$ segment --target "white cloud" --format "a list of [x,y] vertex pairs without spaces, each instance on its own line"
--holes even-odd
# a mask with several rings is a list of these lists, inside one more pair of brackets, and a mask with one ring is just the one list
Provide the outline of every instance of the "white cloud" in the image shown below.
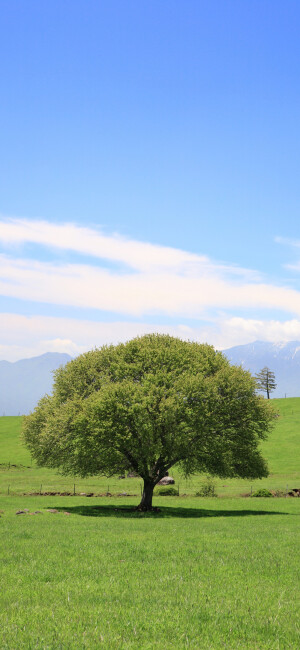
[[[82,320],[3,314],[0,319],[0,354],[4,358],[14,359],[53,350],[66,351],[73,355],[104,343],[123,341],[146,332],[168,332],[177,336],[208,342],[221,349],[261,338],[274,341],[299,339],[300,292],[285,286],[277,286],[263,279],[254,271],[212,261],[207,257],[171,248],[125,239],[116,235],[106,236],[99,231],[70,224],[58,225],[45,222],[14,219],[0,222],[0,240],[10,253],[0,255],[0,294],[7,297],[51,304],[82,308]],[[88,263],[47,262],[20,256],[25,243],[35,243],[40,246],[34,251],[41,256],[45,247],[81,253],[88,257]],[[232,318],[229,313],[238,309],[249,310],[280,310],[293,318],[282,323],[276,320],[256,320],[249,318]],[[86,308],[116,313],[116,322],[100,323],[83,320]],[[166,326],[161,324],[155,326],[147,324],[147,318],[156,314],[160,324],[166,315],[176,317],[178,323],[189,318],[199,320],[199,324]],[[122,264],[122,268],[105,268],[102,263],[103,259]],[[146,322],[120,322],[127,317],[143,317]],[[209,324],[200,323],[204,318]],[[216,317],[222,311],[223,317]]]
[[85,320],[78,320],[67,318],[36,316],[28,316],[7,313],[1,314],[0,323],[0,358],[12,361],[22,358],[26,358],[52,351],[69,353],[71,356],[75,356],[87,350],[107,344],[123,342],[137,336],[153,332],[166,333],[186,339],[196,337],[196,329],[181,325],[171,326],[159,324],[155,325],[147,323],[123,322],[96,322]]
[[[0,225],[0,241],[10,248],[10,255],[0,255],[1,274],[0,293],[6,296],[53,304],[112,311],[123,314],[138,315],[153,313],[182,314],[193,316],[201,316],[206,308],[242,305],[248,301],[252,302],[256,291],[257,274],[250,270],[211,261],[207,257],[168,247],[154,245],[122,238],[117,235],[107,236],[98,231],[70,224],[58,225],[45,222],[15,219],[2,221]],[[22,259],[12,247],[26,243],[34,243],[49,247],[75,251],[89,256],[89,263],[48,263],[34,259]],[[127,265],[128,270],[101,268],[103,258]],[[259,302],[266,301],[264,294]],[[96,266],[94,256],[99,258]]]
[[295,319],[283,322],[236,318],[232,318],[215,320],[205,326],[201,325],[187,326],[182,324],[172,325],[126,322],[111,322],[107,323],[63,318],[36,316],[31,317],[7,313],[0,316],[0,358],[12,361],[39,355],[50,351],[55,352],[66,352],[72,356],[76,356],[95,347],[100,347],[105,344],[123,342],[137,336],[152,332],[165,333],[187,340],[195,340],[202,343],[206,342],[218,349],[225,349],[233,346],[251,342],[259,339],[273,342],[295,340],[300,340],[300,320]]
[[220,326],[218,335],[220,342],[220,349],[251,342],[258,340],[262,340],[272,342],[285,342],[300,340],[300,320],[294,319],[285,321],[273,320],[263,320],[249,319],[237,317],[232,317],[220,322]]
[[[179,269],[170,267],[149,269],[132,272],[118,272],[87,264],[60,264],[17,258],[1,255],[0,260],[1,270],[0,291],[1,295],[60,305],[65,305],[111,311],[122,314],[139,315],[154,313],[200,317],[207,310],[215,308],[221,309],[238,307],[279,309],[300,315],[300,293],[293,289],[255,281],[251,277],[237,277],[232,272],[232,267],[227,267],[206,261]],[[233,269],[237,275],[239,269]],[[242,276],[245,271],[239,270]]]
[[0,225],[0,241],[14,246],[30,242],[60,249],[73,251],[87,255],[120,263],[124,263],[134,269],[141,270],[157,268],[179,268],[183,265],[196,264],[209,264],[208,258],[177,249],[128,239],[116,234],[112,236],[106,235],[97,230],[69,223],[65,224],[56,224],[43,221],[34,221],[23,219],[12,219],[3,221]]
[[238,307],[280,309],[300,316],[300,293],[295,290],[264,283],[242,282],[235,279],[223,277],[217,266],[209,272],[198,267],[194,273],[182,274],[168,270],[159,272],[118,273],[86,264],[64,264],[60,265],[23,259],[13,259],[1,254],[0,259],[1,272],[0,291],[2,295],[34,301],[111,311],[122,314],[143,315],[154,313],[191,317],[202,317],[206,310],[217,309],[230,309]]
[[152,272],[164,269],[181,271],[186,274],[195,273],[198,266],[202,273],[216,271],[253,279],[258,277],[258,272],[233,265],[212,262],[207,256],[192,253],[179,249],[130,239],[117,234],[111,235],[104,234],[98,229],[93,229],[76,225],[71,223],[57,224],[40,220],[16,219],[3,219],[0,223],[0,242],[13,249],[27,243],[34,243],[47,247],[80,253],[88,256],[124,264],[130,268],[140,271]]

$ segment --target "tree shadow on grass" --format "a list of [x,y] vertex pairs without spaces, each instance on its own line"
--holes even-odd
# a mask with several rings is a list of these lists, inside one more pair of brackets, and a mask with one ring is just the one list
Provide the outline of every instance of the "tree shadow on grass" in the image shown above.
[[[157,519],[164,518],[180,518],[227,517],[238,517],[268,515],[288,515],[288,513],[274,511],[256,510],[247,509],[239,510],[231,510],[175,507],[166,507],[162,506],[159,511],[143,512],[138,511],[134,507],[125,505],[118,507],[111,505],[79,505],[68,507],[67,510],[69,513],[87,517],[101,517],[134,518],[142,518],[149,517]],[[57,505],[56,509],[62,512],[66,511],[66,508]]]

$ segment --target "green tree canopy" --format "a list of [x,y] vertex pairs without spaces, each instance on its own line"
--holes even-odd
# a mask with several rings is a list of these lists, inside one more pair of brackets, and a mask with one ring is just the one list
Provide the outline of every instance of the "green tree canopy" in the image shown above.
[[267,476],[267,466],[258,449],[259,441],[265,438],[274,417],[267,401],[256,394],[256,381],[240,367],[231,366],[225,357],[208,345],[182,341],[166,335],[151,334],[114,346],[105,346],[82,355],[56,371],[53,395],[42,398],[34,412],[24,419],[23,432],[26,443],[38,464],[57,469],[66,474],[85,476],[94,475],[109,475],[134,470],[145,482],[140,508],[151,509],[153,488],[172,466],[177,464],[186,475],[197,472],[205,472],[224,477],[254,478]]
[[275,381],[275,374],[268,367],[264,367],[260,372],[255,375],[256,382],[257,384],[257,388],[262,391],[267,393],[267,398],[270,399],[270,393],[276,389],[277,385]]

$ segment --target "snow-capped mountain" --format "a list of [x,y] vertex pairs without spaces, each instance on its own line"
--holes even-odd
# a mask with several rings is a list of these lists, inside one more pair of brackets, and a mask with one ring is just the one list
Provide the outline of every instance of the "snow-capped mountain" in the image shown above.
[[248,370],[253,374],[259,372],[263,367],[267,366],[275,375],[277,386],[276,390],[271,395],[271,397],[295,397],[300,396],[300,342],[296,341],[285,343],[273,343],[261,341],[256,341],[254,343],[233,347],[223,351],[231,363],[237,365],[242,365],[244,369]]

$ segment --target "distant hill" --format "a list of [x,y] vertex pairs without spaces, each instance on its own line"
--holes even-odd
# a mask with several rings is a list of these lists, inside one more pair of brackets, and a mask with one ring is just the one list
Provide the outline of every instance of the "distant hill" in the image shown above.
[[275,374],[277,384],[277,388],[271,395],[271,397],[296,397],[300,396],[300,341],[284,343],[272,343],[260,341],[254,343],[233,347],[223,351],[231,363],[242,366],[253,374],[257,373],[265,366],[269,367]]
[[34,409],[39,399],[46,393],[50,393],[52,389],[53,379],[52,372],[62,365],[64,365],[73,358],[70,355],[62,353],[47,353],[40,356],[27,359],[20,360],[16,362],[0,361],[0,415],[11,415],[27,414]]

